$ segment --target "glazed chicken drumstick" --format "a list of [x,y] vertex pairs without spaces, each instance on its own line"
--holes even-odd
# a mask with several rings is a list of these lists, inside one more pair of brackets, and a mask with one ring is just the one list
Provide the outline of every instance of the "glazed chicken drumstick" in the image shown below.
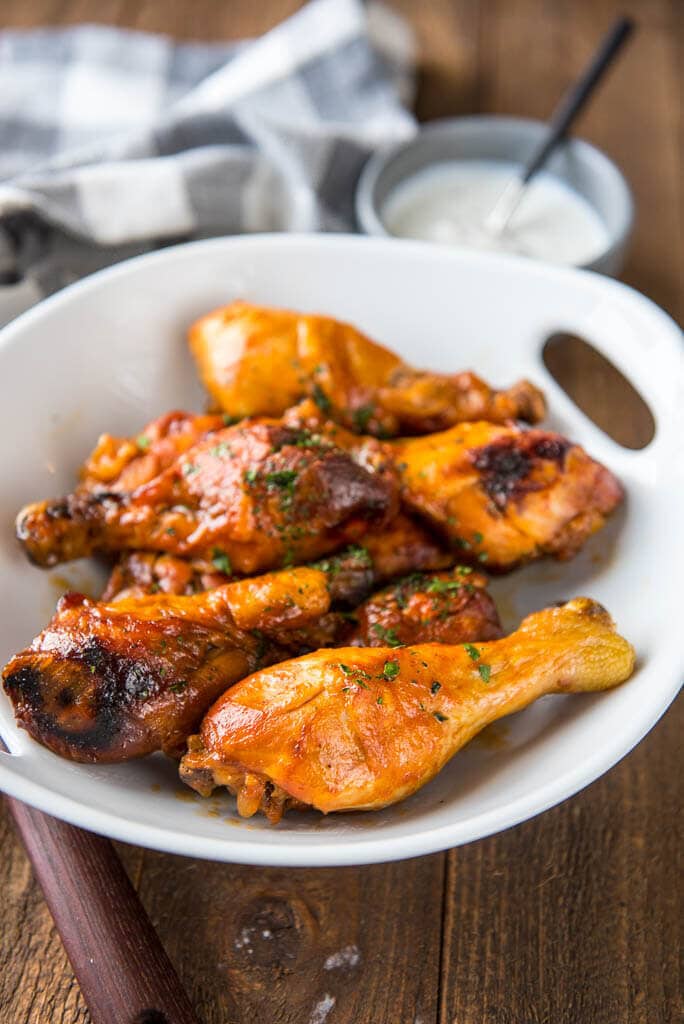
[[365,549],[354,548],[314,566],[296,568],[232,583],[194,596],[157,595],[97,603],[75,593],[63,597],[51,622],[27,650],[15,656],[3,671],[4,683],[18,720],[37,740],[55,752],[75,760],[109,762],[126,760],[161,749],[171,754],[181,751],[184,740],[211,702],[230,685],[258,667],[316,647],[345,643],[388,643],[408,631],[423,640],[442,638],[453,641],[497,635],[500,627],[493,601],[485,590],[486,578],[463,567],[433,576],[413,575],[403,584],[371,598],[352,615],[336,609],[354,605],[371,590],[376,573]]
[[[384,444],[385,459],[399,474],[403,507],[426,523],[463,558],[485,563],[489,571],[508,571],[515,566],[546,555],[564,559],[574,556],[591,534],[598,530],[623,499],[623,489],[612,473],[575,444],[559,434],[539,429],[521,430],[516,427],[474,421],[429,436],[401,439]],[[382,458],[368,440],[324,419],[314,403],[309,400],[288,411],[283,421],[304,429],[318,430],[365,465],[381,466]]]
[[206,315],[191,327],[189,341],[201,377],[216,407],[232,415],[278,415],[307,395],[313,396],[330,417],[353,430],[384,437],[427,433],[443,429],[461,421],[482,419],[497,423],[520,418],[534,424],[543,418],[546,409],[542,393],[528,381],[521,381],[504,391],[495,391],[473,373],[440,374],[416,370],[348,324],[323,316],[313,316],[252,305],[240,300]]
[[[188,560],[172,555],[149,552],[126,552],[114,567],[101,598],[104,602],[159,593],[186,595],[221,586],[235,578],[229,571],[231,567],[224,555],[217,553],[210,561],[198,559]],[[453,566],[454,556],[436,541],[427,529],[401,512],[386,526],[371,529],[363,537],[363,548],[372,566],[373,585],[381,585],[393,579],[418,571],[433,571]]]
[[275,420],[260,419],[213,432],[183,453],[158,474],[130,491],[80,489],[66,498],[29,505],[17,517],[17,534],[30,558],[38,565],[49,566],[100,551],[131,549],[153,550],[209,560],[222,555],[238,574],[248,574],[311,560],[359,539],[373,522],[381,523],[396,513],[396,483],[386,473],[369,471],[326,439],[314,439]]
[[[381,528],[396,511],[397,496],[408,511],[423,521],[461,556],[501,572],[542,555],[570,558],[622,500],[623,492],[614,476],[579,447],[556,433],[479,422],[462,424],[437,434],[386,442],[353,433],[325,418],[311,399],[290,410],[281,420],[253,420],[209,433],[151,477],[170,450],[159,451],[156,436],[147,455],[131,442],[119,441],[109,456],[110,441],[102,441],[89,461],[81,488],[65,499],[28,505],[18,516],[17,533],[29,556],[40,565],[51,565],[98,550],[141,549],[226,565],[239,575],[310,560],[371,533],[382,546]],[[113,473],[108,488],[98,491],[95,480],[109,469]],[[141,481],[133,491],[121,490],[124,479]],[[384,547],[388,560],[394,548],[391,537]],[[193,429],[183,420],[182,439]]]
[[242,681],[213,704],[181,763],[181,778],[205,796],[217,786],[225,786],[237,794],[239,812],[247,817],[261,809],[275,823],[287,807],[313,807],[323,812],[378,809],[405,798],[429,781],[461,747],[493,720],[522,709],[544,694],[601,691],[625,681],[634,669],[634,651],[618,634],[607,611],[591,600],[581,598],[528,616],[513,635],[492,642],[454,646],[434,644],[392,648],[322,650],[262,671]]

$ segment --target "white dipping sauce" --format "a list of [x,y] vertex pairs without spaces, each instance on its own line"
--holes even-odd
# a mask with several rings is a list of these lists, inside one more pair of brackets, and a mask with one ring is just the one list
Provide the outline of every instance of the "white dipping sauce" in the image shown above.
[[608,235],[604,223],[586,200],[553,175],[542,171],[533,178],[503,233],[497,236],[486,230],[484,222],[511,179],[520,174],[521,166],[501,161],[464,160],[439,163],[415,174],[397,187],[384,204],[381,215],[387,229],[396,236],[508,252],[563,264],[584,265],[597,257],[608,247]]

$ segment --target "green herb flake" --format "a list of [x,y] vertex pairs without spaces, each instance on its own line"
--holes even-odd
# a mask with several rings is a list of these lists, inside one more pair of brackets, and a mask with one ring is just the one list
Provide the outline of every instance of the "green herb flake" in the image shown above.
[[456,570],[460,575],[470,575],[473,571],[472,567],[466,566],[458,566]]
[[475,544],[482,544],[484,538],[482,532],[476,531],[473,535],[473,540]]
[[353,410],[351,418],[354,429],[361,433],[365,432],[370,421],[374,414],[374,406],[370,403]]
[[438,711],[433,711],[433,715],[436,720],[441,723],[447,721],[449,717]]
[[165,531],[167,535],[171,536],[175,536],[176,534],[176,529],[173,527],[168,527]]
[[136,439],[136,443],[139,448],[143,450],[147,449],[150,445],[151,441],[149,437],[144,434],[140,434]]
[[378,623],[377,623],[372,626],[373,631],[383,643],[391,647],[400,647],[402,644],[394,628],[387,628]]
[[268,485],[271,485],[279,489],[291,489],[297,477],[296,471],[292,470],[280,470],[267,473],[265,479]]
[[368,567],[373,567],[372,559],[367,549],[360,545],[351,545],[346,550],[345,554],[361,562],[362,565]]
[[322,389],[318,382],[315,382],[312,388],[312,397],[315,403],[323,413],[328,414],[331,412],[332,406],[330,399]]
[[213,548],[212,553],[212,563],[215,568],[226,575],[231,575],[232,571],[232,567],[229,557],[219,548]]
[[248,484],[252,484],[256,481],[258,474],[257,470],[253,468],[250,468],[244,471],[244,479]]
[[169,690],[174,693],[179,693],[183,691],[188,686],[187,680],[180,680],[170,685]]
[[223,413],[222,418],[223,424],[226,426],[232,426],[240,421],[241,417]]
[[183,466],[183,473],[185,476],[189,476],[199,472],[200,467],[193,463],[185,463]]
[[352,674],[353,670],[351,667],[343,663],[339,663],[339,667],[344,674],[348,675]]
[[433,593],[449,593],[454,592],[460,589],[462,585],[460,581],[454,580],[443,580],[436,578],[434,578],[427,581],[425,585],[425,591]]
[[210,448],[209,452],[212,456],[220,458],[227,454],[229,455],[233,453],[229,445],[224,442],[222,442]]
[[480,652],[475,646],[470,643],[467,643],[463,645],[466,652],[473,662],[480,658]]
[[376,702],[378,705],[382,705],[384,702],[383,696],[381,695],[379,695],[376,700]]
[[430,688],[432,694],[436,694],[441,688],[441,682],[434,680]]
[[382,677],[386,680],[390,681],[394,680],[399,673],[400,669],[399,661],[389,660],[383,665]]
[[481,663],[477,666],[478,672],[483,682],[489,683],[491,676],[491,667],[489,664]]

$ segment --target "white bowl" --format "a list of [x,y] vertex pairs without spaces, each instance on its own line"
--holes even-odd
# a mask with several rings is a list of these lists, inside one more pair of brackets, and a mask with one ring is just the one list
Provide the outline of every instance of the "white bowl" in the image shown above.
[[[437,779],[404,803],[370,815],[290,815],[275,829],[259,819],[240,820],[230,796],[202,802],[179,784],[174,764],[160,755],[119,766],[82,766],[57,758],[15,727],[9,701],[0,699],[0,732],[12,753],[0,753],[0,787],[20,799],[74,823],[123,840],[183,854],[236,862],[281,865],[328,865],[383,861],[433,852],[507,828],[573,794],[611,767],[648,731],[674,697],[681,678],[682,646],[677,627],[681,582],[672,562],[682,525],[681,464],[675,454],[682,401],[679,332],[666,315],[634,291],[600,276],[508,257],[453,251],[427,245],[353,237],[259,236],[206,241],[165,250],[120,264],[69,288],[22,316],[0,334],[0,439],[3,475],[0,541],[1,620],[0,657],[6,659],[44,627],[67,577],[77,589],[93,578],[88,562],[60,568],[57,575],[30,567],[13,539],[13,517],[24,502],[69,491],[78,465],[101,431],[134,434],[146,420],[172,407],[202,408],[204,399],[183,339],[188,324],[203,312],[236,298],[323,312],[350,320],[416,364],[449,371],[469,366],[499,385],[526,375],[548,391],[552,425],[579,441],[623,478],[629,496],[626,508],[571,564],[540,563],[496,582],[493,587],[508,627],[528,611],[564,597],[589,594],[606,605],[639,653],[639,669],[627,684],[609,693],[584,697],[547,697],[457,755]],[[581,334],[612,358],[637,384],[657,417],[657,436],[648,448],[635,452],[620,448],[592,425],[553,382],[539,357],[544,338],[561,329]]]
[[[480,115],[436,120],[423,125],[414,137],[374,154],[366,164],[360,177],[356,193],[356,213],[360,227],[369,234],[390,235],[381,216],[385,202],[397,186],[419,171],[443,161],[483,159],[524,164],[537,147],[549,127],[543,122],[524,118],[489,115]],[[583,140],[571,136],[551,155],[545,169],[581,196],[597,214],[606,228],[607,247],[583,268],[614,276],[622,269],[634,220],[634,206],[631,191],[619,168],[600,150]]]

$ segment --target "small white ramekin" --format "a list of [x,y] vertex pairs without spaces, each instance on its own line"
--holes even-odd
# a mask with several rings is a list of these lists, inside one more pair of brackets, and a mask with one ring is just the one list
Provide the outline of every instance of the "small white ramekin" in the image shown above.
[[[542,122],[520,118],[484,115],[434,121],[424,125],[412,139],[373,155],[364,168],[356,190],[356,213],[359,227],[370,235],[391,235],[382,218],[384,203],[399,184],[422,169],[440,162],[462,159],[493,159],[524,164],[548,127]],[[585,141],[573,137],[562,143],[550,158],[545,168],[581,195],[597,213],[607,229],[608,245],[598,256],[584,267],[615,277],[622,267],[634,220],[634,204],[630,188],[617,166],[602,152]]]

